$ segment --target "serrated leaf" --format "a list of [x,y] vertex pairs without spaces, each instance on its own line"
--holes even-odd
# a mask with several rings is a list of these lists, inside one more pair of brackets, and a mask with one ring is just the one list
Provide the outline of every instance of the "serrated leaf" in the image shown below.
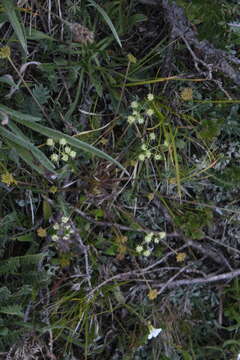
[[8,315],[13,315],[18,316],[22,318],[24,317],[24,314],[22,310],[22,306],[20,305],[14,304],[16,305],[10,305],[0,308],[0,313],[2,313]]
[[34,89],[32,91],[33,95],[38,101],[41,105],[43,105],[47,103],[49,98],[50,98],[49,89],[45,87],[41,84],[37,85],[35,85]]

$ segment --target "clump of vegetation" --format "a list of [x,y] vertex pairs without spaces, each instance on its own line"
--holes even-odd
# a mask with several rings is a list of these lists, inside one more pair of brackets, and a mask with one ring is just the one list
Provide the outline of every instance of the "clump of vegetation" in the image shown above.
[[237,14],[240,8],[237,1],[212,1],[210,8],[206,1],[135,0],[83,1],[68,0],[64,3],[4,0],[1,5],[0,84],[1,103],[0,108],[0,257],[0,355],[5,359],[53,359],[170,360],[238,359],[240,351],[239,290],[239,211],[238,204],[240,147],[238,86],[240,82],[238,51],[239,37]]

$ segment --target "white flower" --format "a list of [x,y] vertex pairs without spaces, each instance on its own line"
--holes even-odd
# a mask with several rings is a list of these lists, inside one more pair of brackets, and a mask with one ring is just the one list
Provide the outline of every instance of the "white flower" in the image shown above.
[[151,324],[149,327],[149,332],[148,339],[151,340],[153,338],[157,337],[160,333],[162,330],[161,328],[154,328]]
[[141,147],[141,148],[143,151],[147,150],[147,145],[146,144],[142,144]]
[[75,151],[71,151],[69,155],[70,155],[70,157],[74,159],[76,156],[76,152]]
[[156,136],[154,132],[151,132],[149,135],[149,136],[151,140],[155,140],[156,138]]
[[152,116],[154,113],[155,112],[151,109],[148,109],[146,112],[146,113],[148,116]]
[[58,223],[55,223],[53,226],[54,231],[55,230],[59,230],[60,227]]
[[138,102],[137,101],[133,101],[132,103],[131,101],[131,107],[133,108],[137,108],[138,106]]
[[166,236],[166,232],[159,232],[159,234],[158,234],[160,239],[164,239]]
[[58,154],[54,153],[51,155],[51,159],[53,162],[57,162],[59,159],[59,158]]
[[147,150],[145,154],[145,156],[149,159],[150,158],[152,154],[150,150]]
[[63,138],[62,137],[59,141],[59,144],[64,146],[65,145],[67,144],[67,141]]
[[143,250],[143,246],[139,245],[136,247],[136,252],[139,253],[141,253]]
[[61,222],[64,224],[68,222],[69,218],[65,216],[64,216],[61,218]]
[[131,115],[129,116],[128,116],[127,120],[129,124],[133,124],[135,121],[135,117]]
[[145,160],[145,156],[142,152],[142,154],[139,154],[138,158],[140,161],[144,161]]
[[137,120],[139,124],[143,124],[144,122],[144,118],[140,117],[138,117]]
[[57,241],[59,238],[59,236],[55,234],[56,235],[52,235],[52,241]]
[[151,101],[154,99],[154,95],[151,93],[150,92],[147,96],[147,98],[150,102]]
[[54,142],[52,138],[48,138],[46,142],[47,145],[50,146],[54,146]]
[[145,250],[143,253],[143,255],[147,257],[150,256],[151,252],[150,250]]
[[62,160],[66,162],[67,162],[69,158],[67,154],[63,154],[62,156]]
[[145,237],[144,239],[146,243],[150,243],[152,240],[154,234],[151,232],[152,233],[148,233]]
[[64,149],[64,150],[66,154],[70,154],[71,150],[72,149],[68,146],[67,145]]

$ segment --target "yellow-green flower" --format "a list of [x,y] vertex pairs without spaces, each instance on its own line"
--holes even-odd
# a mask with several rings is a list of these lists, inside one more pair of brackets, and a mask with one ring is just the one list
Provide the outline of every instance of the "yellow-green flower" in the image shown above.
[[15,179],[14,178],[12,174],[8,172],[7,172],[1,175],[1,181],[9,186],[12,185],[17,185],[17,180]]
[[0,49],[0,58],[4,59],[5,58],[10,58],[11,54],[11,50],[9,46],[5,46],[1,48]]
[[150,300],[152,300],[156,299],[158,295],[158,291],[155,289],[151,289],[148,294],[149,295],[147,295]]
[[37,229],[37,235],[42,238],[46,237],[47,236],[47,232],[46,229],[45,229],[41,227]]
[[55,193],[59,190],[58,189],[56,186],[52,186],[49,188],[49,192],[54,194]]
[[178,252],[180,253],[177,253],[176,257],[176,261],[179,262],[183,262],[186,258],[187,254],[183,252]]

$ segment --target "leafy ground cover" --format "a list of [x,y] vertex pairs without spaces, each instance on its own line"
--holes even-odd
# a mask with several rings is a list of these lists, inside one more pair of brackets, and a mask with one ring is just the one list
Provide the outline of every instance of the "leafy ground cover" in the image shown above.
[[0,237],[1,275],[0,298],[0,358],[5,359],[125,359],[182,360],[226,359],[237,360],[240,352],[239,213],[240,146],[239,115],[239,1],[204,1],[104,0],[30,1],[2,0],[0,16],[1,45],[0,50],[0,121]]

